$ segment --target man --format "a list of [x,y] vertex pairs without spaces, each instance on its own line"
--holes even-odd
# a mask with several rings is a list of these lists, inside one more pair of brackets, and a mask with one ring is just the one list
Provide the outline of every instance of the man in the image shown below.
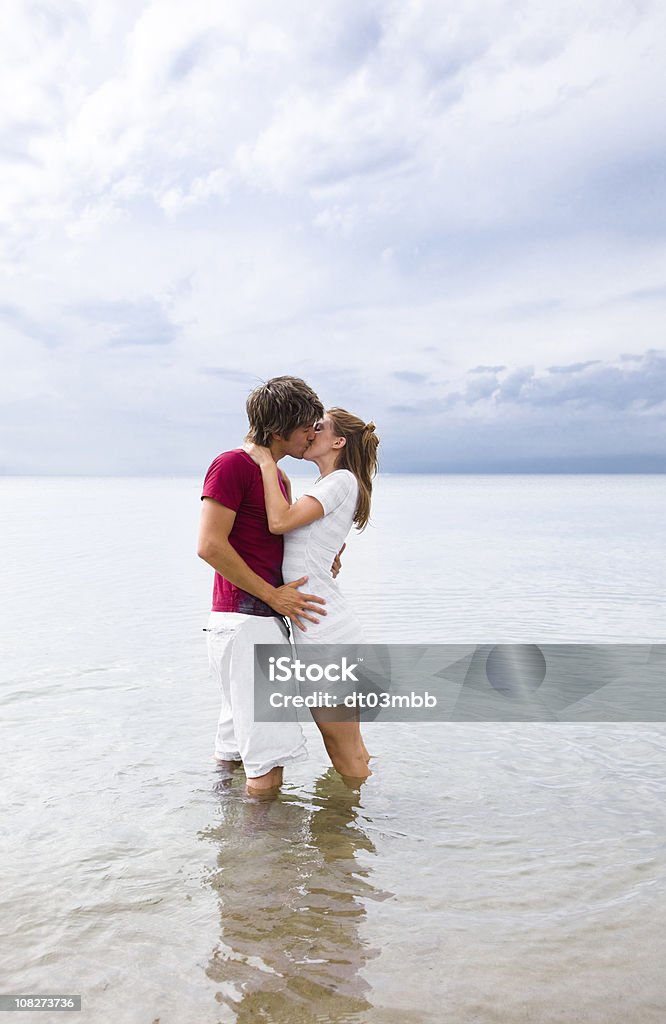
[[[284,764],[303,759],[307,755],[300,723],[254,723],[253,664],[254,644],[288,643],[288,631],[283,620],[287,616],[299,629],[305,629],[304,620],[319,622],[318,616],[326,614],[323,599],[296,589],[307,582],[307,576],[284,584],[281,573],[283,537],[269,533],[261,471],[245,451],[238,449],[218,455],[209,468],[203,486],[198,555],[215,569],[212,611],[208,631],[209,661],[222,689],[222,704],[215,745],[215,755],[220,766],[232,769],[243,760],[250,792],[265,793],[280,787]],[[249,422],[249,439],[270,449],[276,462],[286,455],[301,459],[315,436],[314,423],[323,417],[323,406],[311,388],[297,377],[281,376],[257,387],[245,403]],[[280,472],[282,492],[290,498],[288,479]]]

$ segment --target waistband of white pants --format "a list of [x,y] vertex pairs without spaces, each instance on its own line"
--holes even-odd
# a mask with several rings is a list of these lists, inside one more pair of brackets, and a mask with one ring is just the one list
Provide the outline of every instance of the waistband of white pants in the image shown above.
[[255,622],[268,621],[275,621],[281,629],[281,631],[288,639],[291,635],[291,629],[289,620],[285,617],[277,615],[273,616],[260,616],[234,612],[228,612],[210,611],[208,621],[208,626],[203,628],[205,632],[212,628],[226,624],[229,625],[239,625],[245,622],[251,621]]

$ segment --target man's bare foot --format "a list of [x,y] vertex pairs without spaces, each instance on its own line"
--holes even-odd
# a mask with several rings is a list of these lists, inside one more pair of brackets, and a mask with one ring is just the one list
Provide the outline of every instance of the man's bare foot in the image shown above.
[[270,788],[257,788],[250,785],[250,780],[246,785],[246,794],[256,800],[264,802],[269,802],[274,800],[281,794],[280,786],[274,786]]
[[246,787],[248,795],[265,799],[274,799],[277,794],[282,783],[283,775],[283,770],[282,766],[278,766],[261,776],[247,779]]

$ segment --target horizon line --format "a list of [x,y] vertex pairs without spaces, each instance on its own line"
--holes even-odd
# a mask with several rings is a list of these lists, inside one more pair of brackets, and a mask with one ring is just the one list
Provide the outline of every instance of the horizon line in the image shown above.
[[[666,475],[666,469],[627,469],[623,468],[577,469],[570,468],[552,469],[521,469],[517,468],[495,469],[448,469],[388,470],[378,472],[377,477],[412,476],[661,476]],[[203,477],[202,473],[187,472],[165,473],[145,473],[141,472],[123,473],[75,472],[66,473],[58,472],[0,472],[0,479],[198,479]],[[308,479],[314,474],[301,474],[291,472],[290,479]]]

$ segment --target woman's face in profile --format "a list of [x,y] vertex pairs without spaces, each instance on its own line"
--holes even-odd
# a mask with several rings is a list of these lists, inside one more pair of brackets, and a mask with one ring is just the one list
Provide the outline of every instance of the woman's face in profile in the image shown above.
[[333,426],[331,420],[326,413],[323,418],[316,423],[315,428],[315,437],[305,453],[304,458],[311,461],[324,454],[333,447],[336,437],[333,432]]

